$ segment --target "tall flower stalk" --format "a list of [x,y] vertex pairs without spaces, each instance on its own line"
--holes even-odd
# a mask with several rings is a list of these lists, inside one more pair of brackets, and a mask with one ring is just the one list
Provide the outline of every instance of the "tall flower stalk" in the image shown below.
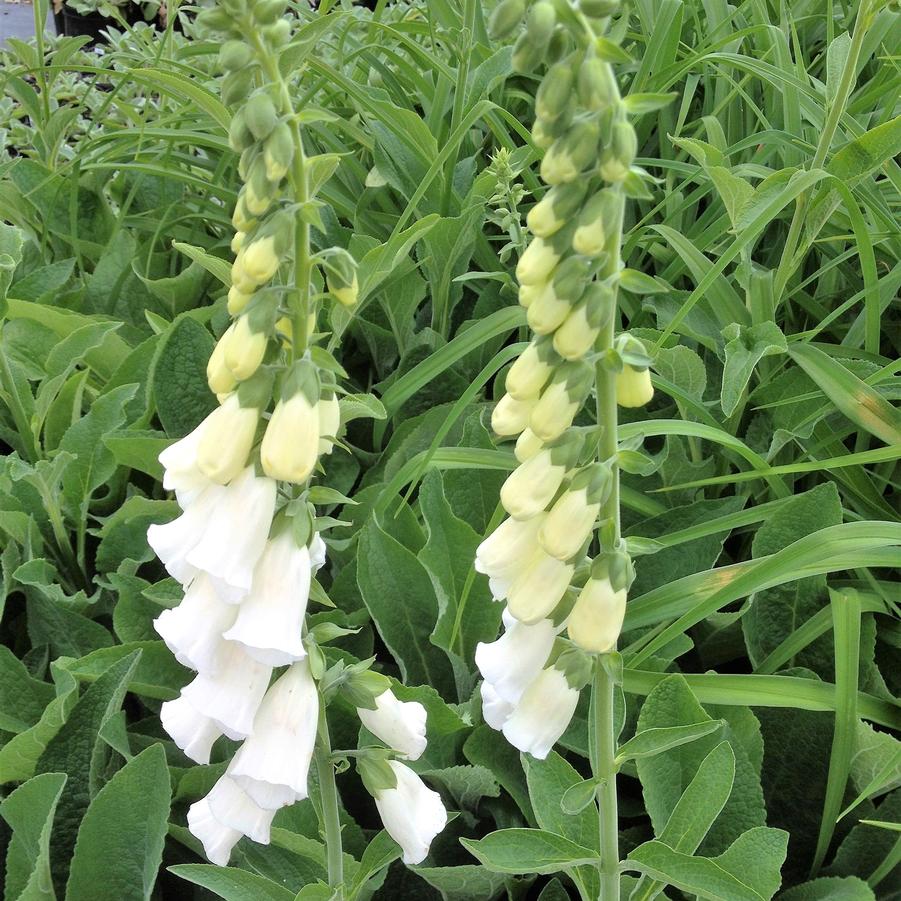
[[[607,33],[619,8],[619,0],[591,0],[525,3],[505,0],[496,9],[491,24],[494,37],[509,35],[526,19],[513,51],[514,67],[526,72],[547,64],[537,92],[533,141],[544,153],[539,172],[548,190],[527,215],[531,241],[518,262],[519,301],[526,309],[533,340],[505,376],[505,393],[493,411],[492,426],[500,438],[516,438],[515,455],[520,464],[501,488],[501,502],[510,517],[478,548],[476,568],[489,576],[493,597],[506,601],[505,633],[496,643],[480,645],[475,658],[484,678],[482,689],[484,718],[518,749],[543,759],[567,728],[582,688],[591,682],[591,761],[599,813],[601,899],[619,899],[619,876],[615,694],[622,667],[616,649],[634,569],[620,532],[617,406],[638,407],[652,399],[649,359],[639,339],[618,331],[617,295],[623,275],[621,250],[625,204],[629,196],[645,196],[644,173],[633,164],[638,142],[610,62],[618,53]],[[577,425],[585,406],[595,394],[595,425]]]
[[170,524],[150,527],[148,540],[173,577],[184,586],[184,600],[158,618],[154,626],[178,659],[198,673],[177,698],[162,705],[162,726],[191,759],[206,764],[220,735],[242,743],[210,793],[190,807],[187,823],[212,862],[224,865],[241,836],[266,844],[278,810],[308,797],[308,774],[314,768],[318,782],[317,809],[327,852],[329,885],[344,898],[340,806],[334,774],[347,755],[336,758],[331,749],[327,709],[338,693],[357,709],[361,722],[381,743],[353,752],[358,771],[407,863],[421,863],[447,818],[441,800],[405,762],[419,758],[426,748],[426,711],[420,703],[398,701],[389,679],[362,663],[329,662],[321,645],[343,632],[325,623],[310,629],[305,617],[318,571],[326,564],[327,548],[314,504],[325,495],[315,483],[324,459],[340,441],[342,368],[330,353],[316,344],[318,315],[332,302],[353,308],[358,294],[355,260],[341,247],[312,250],[310,225],[321,225],[315,190],[338,162],[335,156],[307,157],[301,126],[304,111],[295,108],[281,55],[291,45],[294,18],[287,17],[285,0],[227,0],[197,16],[197,27],[221,43],[222,95],[226,105],[236,106],[228,136],[243,184],[234,210],[233,264],[226,308],[233,319],[213,351],[206,373],[220,404],[193,432],[163,451],[164,487],[174,491],[184,513]]

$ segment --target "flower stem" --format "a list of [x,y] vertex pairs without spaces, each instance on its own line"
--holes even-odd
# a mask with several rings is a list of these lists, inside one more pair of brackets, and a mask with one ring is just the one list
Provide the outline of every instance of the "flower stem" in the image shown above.
[[320,712],[317,744],[314,755],[319,781],[321,809],[321,825],[327,852],[328,883],[331,888],[336,889],[335,898],[340,901],[344,898],[343,852],[337,790],[334,765],[332,761],[330,741],[325,705],[320,700]]

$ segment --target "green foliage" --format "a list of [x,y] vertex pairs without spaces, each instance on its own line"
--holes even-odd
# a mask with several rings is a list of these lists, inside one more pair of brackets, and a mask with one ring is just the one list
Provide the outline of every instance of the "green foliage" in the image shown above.
[[[619,768],[623,897],[872,901],[893,898],[901,866],[896,832],[870,824],[901,821],[897,593],[899,557],[899,210],[898,15],[887,5],[866,0],[865,37],[855,43],[856,4],[635,0],[599,52],[615,59],[639,138],[639,164],[658,180],[639,191],[625,226],[623,323],[654,352],[655,398],[647,409],[626,412],[619,437],[645,456],[622,480],[623,528],[638,568],[625,623]],[[188,678],[153,631],[152,620],[180,597],[146,546],[146,527],[177,512],[159,485],[158,453],[212,409],[205,362],[224,325],[231,211],[239,184],[212,43],[195,29],[192,11],[177,11],[164,26],[114,24],[99,54],[74,37],[12,43],[0,52],[0,766],[4,898],[328,898],[316,794],[279,814],[271,846],[240,845],[229,869],[206,866],[184,827],[186,809],[221,773],[229,749],[217,745],[210,767],[192,765],[162,733],[157,714]],[[597,898],[598,838],[586,699],[559,748],[543,761],[519,755],[482,721],[473,650],[496,636],[501,610],[471,566],[475,548],[496,522],[497,490],[515,460],[486,424],[526,321],[511,286],[526,211],[540,198],[539,150],[529,138],[536,78],[512,73],[510,46],[486,34],[491,4],[443,2],[302,5],[300,37],[285,53],[321,187],[313,247],[346,246],[359,261],[360,306],[333,309],[323,342],[347,372],[352,393],[340,400],[349,452],[336,447],[326,468],[329,557],[313,619],[344,629],[327,651],[348,664],[375,655],[401,697],[427,706],[430,748],[418,764],[457,815],[422,866],[405,872],[350,769],[339,774],[349,899]],[[335,748],[356,748],[357,723],[336,703]]]

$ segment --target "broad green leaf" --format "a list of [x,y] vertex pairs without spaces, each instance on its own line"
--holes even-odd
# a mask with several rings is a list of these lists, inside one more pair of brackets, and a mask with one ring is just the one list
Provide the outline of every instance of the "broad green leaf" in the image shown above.
[[128,762],[94,797],[83,818],[75,844],[65,898],[76,901],[87,896],[102,901],[149,901],[153,892],[167,831],[170,800],[170,779],[162,745],[154,744]]
[[441,867],[415,867],[414,872],[441,893],[443,901],[472,901],[476,899],[487,901],[497,898],[504,889],[507,877],[501,873],[496,873],[478,865],[462,865]]
[[181,242],[173,242],[173,248],[188,256],[193,262],[200,265],[227,287],[231,287],[231,266],[225,259],[213,256],[202,248]]
[[32,677],[22,662],[5,646],[0,646],[0,729],[13,733],[21,733],[35,724],[54,695],[52,686]]
[[275,882],[254,873],[232,867],[221,867],[204,864],[183,864],[169,867],[169,871],[182,879],[210,890],[226,901],[294,901],[294,894]]
[[873,891],[864,880],[855,877],[824,877],[792,887],[779,895],[779,901],[876,901],[876,897]]
[[723,723],[716,720],[686,725],[647,729],[639,732],[618,748],[616,755],[618,762],[654,756],[709,735],[722,727]]
[[479,840],[461,839],[462,844],[486,867],[493,872],[516,874],[543,874],[559,872],[581,865],[596,865],[597,853],[556,834],[536,829],[509,828],[497,831]]
[[52,888],[50,861],[50,840],[55,810],[66,781],[65,773],[48,773],[33,777],[9,794],[0,804],[0,814],[12,830],[12,835],[6,855],[6,874],[3,897],[20,901],[51,901],[55,898]]
[[778,326],[771,322],[767,322],[745,327],[736,323],[723,330],[723,336],[727,342],[724,349],[725,357],[721,395],[721,406],[726,416],[731,416],[741,401],[756,366],[764,356],[785,352],[787,348],[785,338]]

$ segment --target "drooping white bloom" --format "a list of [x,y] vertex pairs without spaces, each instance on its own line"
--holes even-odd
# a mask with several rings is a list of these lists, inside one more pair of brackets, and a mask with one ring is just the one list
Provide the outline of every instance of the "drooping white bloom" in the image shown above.
[[570,583],[575,569],[574,565],[550,556],[540,549],[531,559],[530,563],[515,576],[507,593],[508,610],[512,616],[524,623],[533,625],[548,617],[563,597]]
[[527,520],[506,519],[477,547],[475,565],[476,571],[489,576],[489,586],[495,599],[505,599],[515,577],[529,562],[540,549],[538,542],[538,534],[544,518],[542,514]]
[[627,364],[617,376],[616,381],[616,397],[618,405],[629,408],[634,408],[644,406],[653,398],[654,390],[649,369],[637,369]]
[[268,844],[270,840],[270,827],[276,811],[262,808],[254,802],[230,775],[231,766],[217,781],[205,799],[213,817],[223,825],[261,844]]
[[233,849],[242,836],[241,832],[224,825],[213,816],[207,798],[203,798],[189,807],[187,818],[190,832],[202,843],[207,859],[218,866],[226,866]]
[[223,641],[223,632],[231,627],[238,612],[237,607],[221,599],[209,577],[201,572],[188,587],[180,604],[176,608],[164,610],[154,621],[154,627],[181,664],[199,671],[208,671],[215,666],[217,653]]
[[627,591],[623,589],[616,591],[612,586],[609,577],[605,576],[601,578],[592,577],[583,588],[568,618],[567,629],[570,638],[583,649],[595,653],[605,653],[614,649],[621,630],[626,610]]
[[390,689],[375,698],[376,709],[357,708],[357,712],[364,726],[387,745],[412,761],[421,756],[427,746],[426,731],[426,711],[423,705],[417,702],[401,702]]
[[403,850],[403,863],[413,865],[421,863],[427,856],[431,842],[447,823],[447,814],[439,794],[428,788],[419,776],[404,764],[392,759],[388,764],[397,778],[397,787],[376,792],[375,802],[385,829]]
[[516,707],[503,726],[503,732],[508,741],[520,751],[529,753],[539,759],[545,759],[553,746],[565,731],[575,711],[580,693],[571,687],[564,673],[552,666],[541,672],[526,689]]
[[220,503],[229,489],[212,483],[192,499],[182,515],[166,524],[153,524],[148,528],[147,541],[166,568],[170,575],[183,585],[187,585],[198,574],[199,568],[187,557],[210,528]]
[[210,671],[198,674],[193,681],[182,689],[182,694],[197,711],[215,722],[222,732],[232,739],[243,739],[251,733],[255,715],[268,686],[272,667],[251,658],[236,642],[223,642],[214,666]]
[[253,723],[252,732],[237,753],[229,770],[231,777],[255,803],[267,809],[274,809],[307,797],[307,778],[317,732],[319,707],[317,687],[311,675],[308,661],[304,659],[293,664],[270,688],[263,699]]
[[251,586],[254,569],[265,547],[275,507],[276,495],[276,484],[272,479],[255,476],[254,467],[249,466],[225,488],[201,535],[194,538],[194,543],[186,556],[187,563],[241,592],[248,592]]
[[482,712],[485,722],[492,728],[498,731],[502,730],[504,724],[515,709],[515,705],[504,699],[499,695],[491,683],[484,681],[481,686]]
[[205,420],[188,435],[172,444],[160,453],[158,459],[164,468],[163,487],[167,490],[174,491],[179,504],[184,510],[205,489],[212,484],[211,480],[199,469],[197,454],[204,428]]
[[311,565],[314,573],[320,569],[326,563],[327,550],[327,546],[319,533],[315,533],[309,547]]
[[533,625],[527,625],[519,622],[505,609],[504,616],[505,632],[499,639],[490,643],[479,642],[475,652],[475,661],[486,683],[491,685],[493,692],[500,698],[514,705],[518,703],[527,687],[543,669],[553,646],[557,629],[551,620],[545,619]]
[[241,406],[238,391],[228,395],[221,405],[212,411],[202,423],[203,429],[197,450],[197,462],[200,469],[210,480],[219,484],[227,484],[240,474],[245,467],[252,448],[261,411],[255,407]]
[[211,748],[222,732],[212,720],[198,713],[184,696],[179,696],[176,700],[163,702],[160,712],[160,719],[164,729],[186,756],[198,763],[205,764],[209,763]]
[[279,536],[268,542],[255,568],[250,593],[242,600],[234,625],[225,632],[224,638],[240,643],[249,655],[260,662],[275,666],[285,665],[306,656],[302,638],[302,629],[309,596],[312,574],[312,566],[308,547],[298,547],[290,529],[285,529]]

